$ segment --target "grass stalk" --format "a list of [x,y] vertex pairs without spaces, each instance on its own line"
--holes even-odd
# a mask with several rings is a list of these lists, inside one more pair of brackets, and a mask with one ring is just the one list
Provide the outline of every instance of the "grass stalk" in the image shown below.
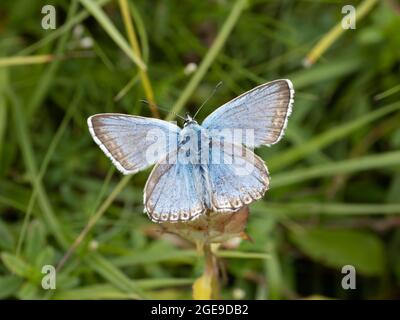
[[45,220],[54,237],[57,239],[61,246],[66,247],[68,246],[68,242],[60,223],[55,214],[50,203],[46,192],[39,178],[35,159],[27,128],[26,120],[19,101],[16,95],[12,89],[8,89],[8,96],[13,106],[13,113],[14,125],[22,153],[33,187],[36,191],[40,206],[44,216],[44,220]]
[[[138,57],[142,59],[141,51],[139,45],[136,35],[134,27],[132,21],[127,0],[119,0],[119,4],[124,23],[130,44],[133,50]],[[144,91],[148,102],[149,102],[149,106],[152,113],[153,117],[160,118],[160,115],[157,108],[152,87],[146,70],[142,69],[139,69],[139,73]]]
[[400,101],[392,104],[382,107],[359,118],[353,120],[341,125],[334,126],[332,129],[328,130],[303,144],[290,149],[276,156],[271,157],[268,161],[268,165],[272,172],[273,171],[280,170],[289,165],[301,159],[305,156],[311,154],[352,133],[368,124],[393,112],[400,110]]
[[114,200],[118,195],[124,188],[130,180],[130,176],[124,176],[112,192],[103,203],[86,225],[85,227],[74,241],[60,261],[57,266],[57,270],[60,270],[65,263],[80,244],[93,227],[102,216]]
[[[313,202],[295,203],[297,202],[287,203],[265,202],[254,203],[252,207],[254,213],[265,214],[266,211],[293,217],[307,217],[315,215],[332,216],[355,216],[378,215],[396,215],[400,213],[400,204],[378,204],[370,203],[366,204],[360,203],[344,203],[326,202],[328,203]],[[255,253],[261,257],[262,253]]]
[[[50,64],[45,70],[45,71],[41,76],[30,100],[27,106],[28,117],[31,117],[35,114],[36,110],[41,106],[51,85],[59,67],[62,61],[58,60],[53,60]],[[55,56],[62,56],[65,50],[66,45],[69,38],[69,34],[64,32],[58,42],[54,53],[52,54]],[[78,4],[77,0],[73,0],[71,4],[68,11],[67,16],[67,23],[72,20],[78,9]]]
[[204,270],[202,276],[195,281],[192,287],[193,291],[193,298],[196,300],[207,300],[218,299],[219,295],[219,289],[218,272],[217,259],[213,252],[210,244],[206,244],[201,248],[204,256]]
[[[69,31],[75,26],[83,21],[90,16],[89,12],[87,10],[83,10],[73,15],[67,19],[66,23],[54,30],[46,36],[40,40],[33,44],[21,50],[17,55],[20,56],[29,55],[47,45]],[[98,0],[97,3],[99,7],[103,6],[112,0]]]
[[[307,55],[304,60],[304,65],[308,67],[314,64],[332,45],[346,30],[342,25],[342,21],[341,21],[333,27],[328,33],[323,36],[321,40],[317,43]],[[364,0],[356,9],[356,19],[355,17],[357,23],[369,12],[378,1],[379,0]]]
[[51,54],[47,54],[45,55],[23,56],[6,57],[0,58],[0,67],[6,67],[24,65],[37,64],[41,64],[50,62],[54,60],[55,60],[55,56]]
[[[56,148],[72,116],[74,111],[76,108],[81,97],[81,91],[79,91],[75,98],[68,109],[68,111],[53,138],[41,164],[38,175],[37,180],[41,182]],[[17,245],[16,254],[18,257],[24,240],[28,225],[29,220],[36,202],[37,194],[37,188],[34,188],[29,201],[26,213],[24,219]]]
[[400,166],[400,151],[393,151],[380,154],[378,154],[341,161],[334,163],[330,163],[291,171],[275,175],[272,180],[272,188],[276,188],[304,181],[315,178],[320,178],[337,174],[348,173],[352,173],[360,171],[381,168],[387,168],[391,166]]
[[92,0],[80,0],[81,4],[89,11],[98,22],[108,34],[120,48],[139,68],[139,69],[146,70],[146,65],[138,55],[134,52],[131,49],[126,41],[100,7],[97,3]]
[[175,115],[179,113],[191,96],[198,85],[205,75],[207,71],[216,58],[231,33],[239,18],[241,14],[245,8],[247,4],[247,0],[236,0],[228,17],[224,23],[221,29],[211,47],[207,52],[199,67],[196,72],[192,77],[180,96],[176,102],[173,106],[171,111],[166,118],[166,120],[170,120],[174,119]]
[[100,274],[117,288],[125,292],[127,292],[133,295],[135,299],[142,299],[146,297],[143,291],[136,283],[132,281],[123,273],[119,270],[114,267],[109,261],[96,253],[92,253],[85,259],[89,266],[93,269]]

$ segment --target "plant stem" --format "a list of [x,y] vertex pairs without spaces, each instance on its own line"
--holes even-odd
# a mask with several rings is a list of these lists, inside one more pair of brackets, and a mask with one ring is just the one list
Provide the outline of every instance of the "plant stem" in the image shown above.
[[177,101],[172,108],[171,113],[167,116],[166,120],[172,120],[180,111],[186,103],[215,59],[225,43],[237,22],[248,1],[246,0],[237,0],[234,5],[229,15],[217,36],[211,47],[202,61],[197,71],[191,79],[180,96]]
[[[309,66],[313,65],[328,48],[347,30],[342,27],[342,21],[341,21],[333,27],[329,32],[322,37],[322,38],[313,48],[307,55],[304,60],[304,65],[308,67]],[[377,0],[364,0],[356,9],[356,16],[355,18],[357,22],[363,18],[373,7],[377,2]]]
[[70,247],[66,253],[60,261],[57,266],[57,270],[60,270],[65,263],[71,255],[76,249],[84,239],[85,237],[97,222],[102,216],[117,196],[119,194],[129,181],[131,176],[124,176],[124,177],[113,191],[98,210],[95,214],[89,221]]
[[196,300],[204,300],[219,299],[219,293],[218,272],[217,259],[213,252],[210,244],[203,244],[201,248],[204,256],[204,270],[202,276],[195,281],[193,285],[193,298]]
[[50,54],[46,54],[44,55],[22,56],[6,57],[0,58],[0,67],[5,67],[22,65],[33,64],[38,64],[47,63],[52,61],[55,59],[54,55]]
[[137,65],[139,69],[146,69],[146,65],[138,55],[134,52],[131,49],[126,41],[113,24],[97,3],[92,0],[80,0],[81,4],[87,9],[103,28],[114,41],[129,58]]
[[[132,176],[124,176],[115,188],[98,209],[88,222],[84,228],[74,241],[60,261],[57,266],[57,270],[60,270],[69,258],[78,247],[97,222],[103,215],[114,200],[122,190],[123,190],[130,180]],[[141,52],[139,44],[137,40],[132,22],[129,14],[128,5],[126,0],[121,0],[120,3],[121,10],[131,46],[136,56],[141,60]],[[159,114],[154,101],[154,95],[146,70],[139,68],[140,75],[146,96],[150,104],[151,111],[155,117],[159,118]]]
[[[129,8],[127,0],[119,0],[119,4],[124,23],[130,44],[133,50],[138,57],[142,60],[142,55],[136,35],[135,31],[129,11]],[[142,69],[139,69],[139,73],[141,78],[142,85],[146,95],[153,117],[160,118],[160,114],[159,113],[155,102],[153,90],[146,70]]]

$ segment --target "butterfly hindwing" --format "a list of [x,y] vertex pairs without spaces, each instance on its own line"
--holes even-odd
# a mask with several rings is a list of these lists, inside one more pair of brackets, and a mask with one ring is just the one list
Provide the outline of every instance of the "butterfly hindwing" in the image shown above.
[[[94,140],[108,157],[112,160],[113,164],[124,174],[133,174],[150,166],[160,160],[169,152],[175,148],[180,128],[173,124],[165,121],[149,118],[119,114],[105,113],[107,114],[97,114],[88,118],[88,124],[90,132]],[[146,152],[151,148],[155,149],[155,145],[159,154]]]
[[184,164],[180,163],[177,159],[178,153],[171,153],[168,158],[155,166],[148,179],[144,191],[144,202],[145,210],[151,219],[156,222],[170,221],[168,222],[186,221],[194,219],[206,211],[204,196],[208,193],[202,181],[202,174],[199,166],[190,163]]
[[255,132],[253,141],[247,142],[241,142],[250,147],[254,148],[263,145],[270,145],[278,142],[282,137],[287,124],[287,120],[291,112],[294,99],[294,92],[292,84],[289,80],[277,80],[261,85],[247,92],[228,102],[209,115],[204,121],[202,125],[205,129],[213,130],[236,129],[251,129]]
[[222,155],[222,161],[217,161],[213,158],[208,165],[208,170],[211,210],[219,212],[229,212],[238,210],[242,207],[262,198],[264,194],[269,187],[269,174],[264,161],[243,145],[235,145],[227,142],[213,141],[212,146],[213,150],[212,155]]

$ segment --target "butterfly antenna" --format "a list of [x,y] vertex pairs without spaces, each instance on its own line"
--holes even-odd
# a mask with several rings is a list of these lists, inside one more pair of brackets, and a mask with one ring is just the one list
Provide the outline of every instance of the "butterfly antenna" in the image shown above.
[[[163,108],[157,105],[157,108],[164,111],[168,113],[171,113],[178,117],[184,121],[185,121],[185,118],[182,116],[178,114],[177,114],[174,112],[165,108]],[[140,102],[144,103],[148,106],[151,104],[146,100],[140,100]]]
[[212,92],[207,98],[201,105],[196,112],[193,117],[194,120],[195,118],[199,112],[209,100],[213,97],[217,90],[223,83],[221,80],[215,87]]

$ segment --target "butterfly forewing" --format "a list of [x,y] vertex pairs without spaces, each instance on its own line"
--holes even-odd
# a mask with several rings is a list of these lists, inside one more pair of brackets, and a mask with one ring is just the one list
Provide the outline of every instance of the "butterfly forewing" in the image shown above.
[[263,145],[270,145],[278,142],[282,137],[287,124],[287,120],[291,112],[294,99],[294,92],[292,84],[289,80],[276,80],[271,82],[261,85],[251,90],[228,102],[216,110],[205,119],[202,126],[210,130],[223,130],[230,129],[235,130],[239,129],[246,130],[253,129],[254,135],[253,141],[242,141],[247,147],[257,147]]
[[173,124],[162,120],[119,114],[113,114],[98,114],[88,118],[88,126],[94,140],[108,157],[112,160],[113,164],[124,174],[132,174],[144,169],[162,159],[167,153],[176,148],[177,138],[179,134],[180,128]]

